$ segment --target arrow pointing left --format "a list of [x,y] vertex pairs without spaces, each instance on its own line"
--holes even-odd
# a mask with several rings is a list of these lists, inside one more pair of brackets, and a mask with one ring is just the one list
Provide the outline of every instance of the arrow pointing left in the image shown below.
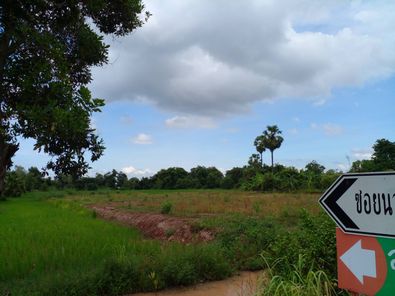
[[357,241],[348,251],[343,254],[340,258],[347,267],[354,275],[359,281],[363,286],[364,282],[364,276],[367,276],[375,278],[377,277],[376,270],[376,255],[374,250],[368,250],[362,248],[361,240]]

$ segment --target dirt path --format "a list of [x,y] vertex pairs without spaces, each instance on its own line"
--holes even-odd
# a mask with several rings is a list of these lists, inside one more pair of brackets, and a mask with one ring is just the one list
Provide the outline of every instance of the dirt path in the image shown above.
[[88,207],[95,211],[98,217],[119,222],[124,225],[136,227],[147,237],[160,240],[173,241],[177,241],[182,243],[205,242],[210,241],[214,239],[214,235],[211,231],[198,229],[192,225],[195,219],[180,218],[156,213],[135,213],[119,208],[124,204],[120,203],[113,203],[109,204],[101,204],[91,205]]
[[209,282],[196,285],[197,286],[182,288],[178,288],[162,291],[150,293],[143,293],[128,295],[131,296],[250,296],[255,295],[259,278],[263,275],[263,271],[257,272],[242,272],[240,275],[232,277],[228,279],[220,281]]

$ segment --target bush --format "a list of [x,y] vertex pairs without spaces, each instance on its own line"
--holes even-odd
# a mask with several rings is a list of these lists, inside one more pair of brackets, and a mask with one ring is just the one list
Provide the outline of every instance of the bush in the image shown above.
[[162,204],[161,207],[161,213],[164,214],[169,214],[171,212],[172,208],[172,206],[173,206],[171,202],[166,202]]
[[260,256],[261,252],[267,250],[271,244],[273,244],[276,239],[277,233],[280,228],[274,221],[268,218],[264,219],[253,217],[248,217],[236,216],[231,221],[227,221],[225,229],[217,235],[221,244],[227,251],[227,255],[232,263],[239,269],[259,270],[263,267],[262,261]]
[[[289,267],[295,265],[301,254],[307,262],[311,262],[314,266],[316,270],[322,270],[332,278],[336,278],[336,241],[335,226],[328,216],[323,213],[317,216],[313,216],[304,211],[300,215],[298,228],[294,230],[279,232],[277,237],[273,244],[271,244],[269,249],[264,254],[265,258],[272,267],[278,274],[283,276],[290,273]],[[273,263],[280,258],[286,264],[275,264]],[[307,265],[306,273],[310,267]]]
[[17,172],[11,171],[13,172],[9,172],[6,174],[5,183],[5,188],[4,195],[7,197],[18,197],[22,195],[26,190],[25,189],[25,184],[23,178],[16,173]]

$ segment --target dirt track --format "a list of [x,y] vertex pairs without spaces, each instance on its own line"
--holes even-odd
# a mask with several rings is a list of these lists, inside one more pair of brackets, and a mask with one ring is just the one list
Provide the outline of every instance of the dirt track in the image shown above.
[[103,219],[117,221],[124,225],[136,227],[146,236],[153,239],[172,241],[177,241],[183,243],[191,243],[212,241],[211,240],[215,238],[213,232],[204,229],[202,230],[196,229],[196,227],[192,227],[192,223],[197,220],[191,219],[181,218],[155,213],[134,213],[117,207],[122,206],[122,203],[113,203],[109,204],[99,204],[88,206],[96,212],[97,216]]

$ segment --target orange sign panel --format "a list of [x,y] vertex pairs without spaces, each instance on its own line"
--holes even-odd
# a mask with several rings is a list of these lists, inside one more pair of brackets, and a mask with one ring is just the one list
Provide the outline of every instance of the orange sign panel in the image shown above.
[[375,237],[371,237],[358,235],[346,234],[338,227],[336,231],[337,243],[338,282],[339,288],[346,289],[353,292],[361,293],[367,295],[376,295],[381,289],[386,281],[388,266],[387,268],[386,256],[380,243]]

